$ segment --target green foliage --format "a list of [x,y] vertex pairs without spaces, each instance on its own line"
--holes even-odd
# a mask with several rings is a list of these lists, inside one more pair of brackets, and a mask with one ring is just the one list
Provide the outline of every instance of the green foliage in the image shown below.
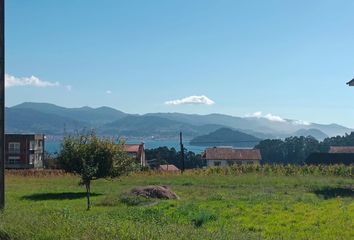
[[191,220],[194,226],[196,227],[200,227],[204,224],[211,221],[215,221],[217,218],[218,217],[214,214],[208,212],[204,210],[203,212],[201,209],[201,211],[194,213],[194,215]]
[[134,195],[135,194],[123,194],[120,198],[120,202],[121,202],[129,206],[139,206],[149,204],[153,202],[152,200],[146,197]]
[[276,139],[267,139],[262,141],[257,145],[255,147],[256,149],[260,149],[262,156],[262,163],[273,164],[304,164],[308,156],[312,153],[324,152],[328,152],[330,146],[354,146],[354,132],[350,133],[343,136],[338,136],[324,139],[322,142],[317,141],[316,139],[310,136],[304,137],[289,137],[284,140]]
[[328,151],[330,146],[354,146],[354,132],[349,133],[351,134],[346,134],[343,136],[338,136],[324,139],[322,143],[321,144],[321,152],[326,152]]
[[97,136],[94,131],[90,132],[83,132],[82,134],[78,134],[74,136],[67,136],[64,138],[58,158],[61,167],[67,171],[80,175],[81,179],[81,184],[85,185],[87,193],[88,209],[90,208],[90,187],[91,181],[101,178],[111,178],[118,177],[126,173],[132,169],[133,163],[132,159],[128,157],[123,148],[124,141],[116,143],[110,139],[102,139]]
[[0,230],[0,240],[11,240],[10,236],[4,231],[2,230]]
[[184,174],[191,175],[215,175],[213,174],[222,175],[239,175],[253,173],[271,176],[334,176],[347,177],[354,178],[354,165],[347,166],[345,165],[305,165],[301,166],[297,165],[282,165],[266,164],[264,165],[234,165],[230,167],[216,167],[204,169],[198,169],[190,170]]
[[284,141],[279,139],[268,140],[264,140],[254,147],[257,149],[260,149],[262,157],[262,163],[275,164],[273,163],[282,164],[304,164],[306,159],[311,153],[319,151],[319,142],[314,138],[310,136],[306,137],[300,136],[302,137],[290,137],[285,139]]
[[[177,168],[182,169],[181,154],[181,152],[176,150],[175,148],[161,147],[153,149],[146,149],[145,151],[146,157],[153,168],[159,166],[157,165],[166,164],[172,164],[176,166]],[[185,169],[200,168],[206,165],[204,159],[203,161],[200,154],[195,154],[194,152],[190,151],[186,151],[185,154]]]
[[100,178],[115,177],[121,176],[121,175],[126,173],[132,166],[132,161],[123,150],[123,146],[124,142],[120,141],[117,143],[110,139],[100,139],[92,130],[91,132],[86,132],[73,136],[69,135],[64,138],[58,158],[61,167],[67,171],[72,173],[79,174],[84,182],[87,180],[92,180]]

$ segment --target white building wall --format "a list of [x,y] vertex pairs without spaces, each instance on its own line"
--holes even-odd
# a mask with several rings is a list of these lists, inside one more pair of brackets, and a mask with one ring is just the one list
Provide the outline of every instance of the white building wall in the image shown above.
[[241,164],[260,164],[260,160],[207,160],[207,167],[213,167],[217,166],[222,167],[228,167],[234,164],[234,165]]

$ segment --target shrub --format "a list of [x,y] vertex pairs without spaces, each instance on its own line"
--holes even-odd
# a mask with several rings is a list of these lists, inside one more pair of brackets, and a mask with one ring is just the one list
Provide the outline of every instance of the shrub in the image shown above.
[[207,212],[203,210],[199,210],[198,212],[194,214],[191,221],[194,226],[196,227],[200,227],[206,223],[210,221],[215,221],[217,218],[217,216],[211,213]]

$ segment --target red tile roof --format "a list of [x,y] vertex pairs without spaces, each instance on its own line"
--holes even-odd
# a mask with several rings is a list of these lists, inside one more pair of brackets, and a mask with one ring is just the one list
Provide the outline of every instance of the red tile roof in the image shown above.
[[257,149],[242,149],[222,148],[209,148],[205,150],[203,157],[207,160],[261,160],[261,155],[259,150]]
[[354,146],[331,146],[329,152],[330,153],[354,153]]
[[158,170],[163,171],[179,171],[179,170],[175,165],[171,164],[167,165],[160,165],[158,169]]
[[142,150],[139,149],[144,146],[143,145],[143,144],[126,144],[124,145],[124,149],[126,152],[133,153],[137,153]]

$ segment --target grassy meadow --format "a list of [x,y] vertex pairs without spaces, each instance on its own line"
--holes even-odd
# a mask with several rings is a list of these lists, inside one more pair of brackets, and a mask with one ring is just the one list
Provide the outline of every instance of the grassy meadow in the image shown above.
[[[350,177],[311,175],[294,175],[290,176],[260,173],[224,174],[219,171],[206,174],[191,171],[184,174],[136,174],[116,180],[102,180],[94,181],[92,187],[92,209],[86,212],[86,201],[83,187],[78,185],[79,178],[71,175],[33,176],[21,176],[10,174],[6,175],[6,209],[0,216],[0,238],[7,239],[354,239],[354,179]],[[152,200],[133,196],[128,193],[134,186],[157,185],[168,185],[181,198],[177,200]]]

